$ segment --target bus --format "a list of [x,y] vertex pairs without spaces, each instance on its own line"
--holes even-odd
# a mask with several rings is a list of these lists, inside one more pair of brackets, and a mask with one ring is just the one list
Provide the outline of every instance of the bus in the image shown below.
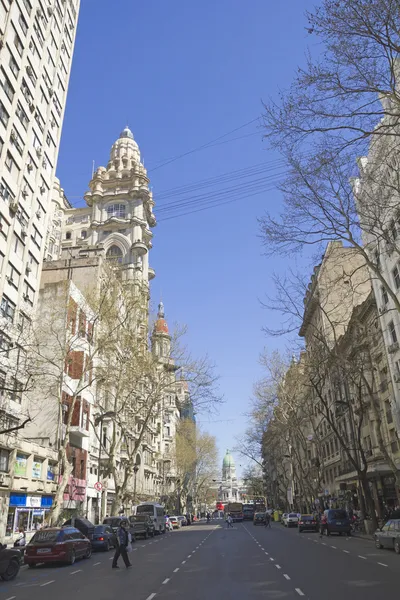
[[255,511],[255,505],[252,503],[244,504],[243,505],[243,520],[253,520]]
[[238,502],[229,502],[225,507],[225,516],[226,518],[229,514],[231,516],[233,521],[235,522],[239,521],[243,521],[243,504]]
[[165,512],[163,506],[157,503],[150,502],[146,502],[138,505],[134,508],[135,515],[149,515],[152,519],[154,523],[155,527],[155,534],[165,534],[166,530]]

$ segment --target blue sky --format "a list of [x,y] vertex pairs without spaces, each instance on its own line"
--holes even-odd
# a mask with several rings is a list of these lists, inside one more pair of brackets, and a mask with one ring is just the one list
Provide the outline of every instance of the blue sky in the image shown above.
[[[234,439],[245,427],[244,414],[248,408],[254,382],[263,375],[257,359],[263,348],[283,347],[285,341],[265,338],[261,326],[273,323],[278,317],[261,308],[259,300],[271,290],[270,274],[286,269],[285,261],[264,258],[256,219],[268,208],[279,210],[281,199],[277,190],[267,189],[266,175],[278,173],[277,165],[260,165],[279,159],[268,148],[258,122],[243,126],[262,114],[262,102],[290,83],[309,43],[303,11],[314,4],[306,0],[288,0],[279,3],[271,0],[204,0],[200,2],[181,0],[134,2],[130,0],[82,0],[80,18],[58,166],[58,175],[70,201],[79,206],[91,175],[92,160],[97,166],[107,164],[110,147],[126,124],[130,126],[139,145],[151,180],[159,223],[155,229],[151,263],[157,275],[152,285],[152,302],[155,307],[162,294],[168,323],[184,323],[189,327],[187,342],[195,355],[208,354],[216,362],[225,403],[217,417],[198,416],[204,427],[217,437],[221,455],[235,444]],[[194,195],[210,194],[209,198],[237,201],[177,218],[177,211],[167,213],[175,218],[162,221],[161,209],[174,200],[190,199],[192,209],[200,207]],[[162,165],[168,161],[238,128],[236,132],[222,138],[212,146]],[[197,182],[228,173],[225,182],[202,189]],[[193,190],[182,196],[168,196],[165,191],[192,184]],[[234,177],[240,169],[247,169],[261,164],[244,178]],[[252,195],[258,184],[265,191],[258,195]],[[276,170],[260,174],[260,170],[270,166]]]

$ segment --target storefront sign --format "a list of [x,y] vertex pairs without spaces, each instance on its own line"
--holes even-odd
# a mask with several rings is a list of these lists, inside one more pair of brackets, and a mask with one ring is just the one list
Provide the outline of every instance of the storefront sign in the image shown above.
[[40,479],[42,474],[42,462],[40,461],[33,461],[32,466],[32,478],[35,478]]
[[29,507],[33,508],[37,508],[41,506],[41,496],[27,496],[26,501],[26,506]]
[[17,454],[15,463],[14,472],[15,476],[26,476],[27,472],[27,457],[23,455]]

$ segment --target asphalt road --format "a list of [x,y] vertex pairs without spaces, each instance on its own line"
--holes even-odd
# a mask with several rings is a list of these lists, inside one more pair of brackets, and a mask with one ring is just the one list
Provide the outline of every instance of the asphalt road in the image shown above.
[[248,522],[235,524],[233,529],[227,530],[222,520],[209,524],[201,523],[150,540],[136,542],[131,558],[133,568],[126,570],[120,558],[120,570],[111,570],[112,553],[94,553],[91,559],[77,562],[71,567],[46,566],[31,570],[24,567],[15,581],[0,583],[0,600],[73,600],[78,597],[87,600],[104,600],[132,598],[139,600],[170,600],[180,598],[202,600],[291,599],[301,597],[311,600],[372,600],[398,597],[400,580],[400,557],[390,550],[377,550],[372,541],[334,536],[321,538],[315,533],[298,533],[296,529],[287,529],[276,523],[269,529]]

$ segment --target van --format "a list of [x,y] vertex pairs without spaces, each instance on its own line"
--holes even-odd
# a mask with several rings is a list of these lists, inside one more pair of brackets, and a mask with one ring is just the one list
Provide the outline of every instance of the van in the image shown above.
[[323,534],[329,535],[332,533],[337,533],[340,535],[345,532],[349,537],[351,534],[351,523],[348,515],[346,511],[342,509],[329,509],[324,511],[324,513],[320,523],[320,533]]
[[136,515],[147,515],[151,517],[154,523],[155,529],[155,534],[165,534],[166,530],[165,517],[165,512],[163,506],[157,503],[148,502],[142,503],[133,508]]

